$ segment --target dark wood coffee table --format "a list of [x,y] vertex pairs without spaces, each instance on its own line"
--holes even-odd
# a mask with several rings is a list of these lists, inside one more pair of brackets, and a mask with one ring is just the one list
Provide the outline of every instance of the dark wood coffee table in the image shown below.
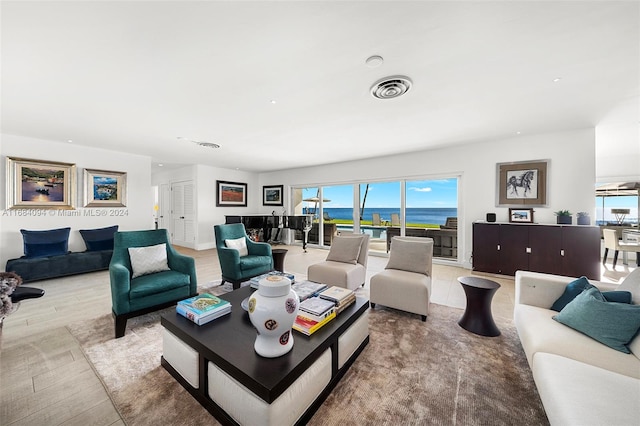
[[[255,290],[248,286],[219,296],[232,304],[232,312],[207,324],[200,326],[175,313],[162,314],[161,325],[180,341],[170,349],[196,351],[197,365],[186,366],[196,371],[198,384],[191,385],[180,373],[166,358],[166,352],[161,359],[162,366],[215,417],[224,424],[238,424],[222,405],[229,402],[214,401],[209,393],[210,361],[214,372],[222,371],[243,389],[270,405],[304,374],[310,367],[317,369],[316,361],[330,349],[330,380],[317,396],[309,408],[304,411],[297,422],[302,424],[309,420],[369,341],[367,320],[369,301],[363,298],[357,298],[356,302],[311,336],[292,331],[294,339],[293,350],[278,358],[263,358],[255,353],[254,346],[256,331],[251,323],[247,312],[241,308],[241,302]],[[174,364],[179,364],[184,357],[174,355]],[[345,346],[345,340],[355,342]],[[165,344],[170,340],[165,337]]]

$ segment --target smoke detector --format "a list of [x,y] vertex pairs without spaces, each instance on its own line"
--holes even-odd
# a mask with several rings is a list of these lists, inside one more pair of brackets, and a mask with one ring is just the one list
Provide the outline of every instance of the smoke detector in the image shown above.
[[376,82],[371,88],[371,93],[375,98],[382,99],[390,99],[399,97],[406,93],[412,87],[412,80],[405,76],[392,76],[390,77],[386,77]]

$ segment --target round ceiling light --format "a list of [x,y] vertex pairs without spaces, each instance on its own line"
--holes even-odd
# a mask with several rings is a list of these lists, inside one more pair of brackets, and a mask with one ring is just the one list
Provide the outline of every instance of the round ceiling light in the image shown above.
[[371,93],[375,98],[382,99],[390,99],[399,97],[406,93],[412,86],[412,82],[407,76],[393,76],[391,77],[386,77],[375,83],[371,88]]
[[375,68],[383,64],[384,60],[381,56],[377,55],[376,55],[368,57],[365,62],[367,66],[371,68]]

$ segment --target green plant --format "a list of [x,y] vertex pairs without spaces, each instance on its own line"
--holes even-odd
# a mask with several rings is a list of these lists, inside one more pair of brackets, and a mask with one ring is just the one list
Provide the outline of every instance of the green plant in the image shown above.
[[568,210],[560,210],[553,213],[556,215],[559,216],[570,216],[573,214]]

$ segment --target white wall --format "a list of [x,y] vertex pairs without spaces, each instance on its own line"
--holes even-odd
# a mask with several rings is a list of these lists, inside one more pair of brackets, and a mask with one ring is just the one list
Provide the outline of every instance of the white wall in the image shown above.
[[[16,258],[23,255],[23,244],[20,229],[40,230],[67,227],[71,227],[69,246],[70,251],[85,251],[85,246],[78,230],[103,227],[118,224],[121,230],[153,229],[153,200],[150,188],[151,158],[147,157],[85,147],[78,145],[3,134],[1,147],[0,176],[6,176],[6,156],[60,162],[75,163],[77,170],[77,191],[76,208],[82,216],[47,216],[43,217],[23,216],[14,216],[11,211],[5,210],[7,198],[6,187],[2,191],[1,202],[2,215],[0,215],[0,265],[4,266],[8,259]],[[127,172],[126,208],[84,208],[83,168]],[[115,216],[117,210],[123,214],[127,216]]]
[[596,139],[596,174],[597,182],[602,183],[640,181],[640,97],[635,97],[623,102],[609,112],[598,124],[595,129]]
[[487,212],[496,212],[498,221],[508,221],[508,208],[496,208],[496,163],[549,159],[548,174],[549,188],[546,208],[535,208],[534,220],[539,223],[556,223],[554,211],[566,209],[572,212],[589,211],[594,218],[595,138],[594,129],[583,129],[567,132],[514,137],[510,139],[465,145],[400,155],[300,169],[296,169],[260,174],[260,185],[285,184],[285,202],[289,203],[289,189],[291,185],[311,186],[371,180],[450,175],[461,175],[459,222],[464,228],[458,245],[463,265],[470,268],[472,221],[484,220]]

